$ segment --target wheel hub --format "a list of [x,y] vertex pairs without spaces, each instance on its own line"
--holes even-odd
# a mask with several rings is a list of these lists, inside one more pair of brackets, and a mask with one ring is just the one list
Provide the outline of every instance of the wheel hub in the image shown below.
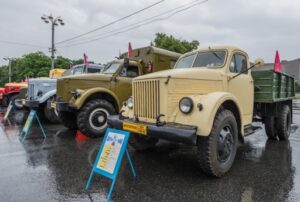
[[224,126],[226,127],[223,127],[219,135],[218,142],[218,160],[221,162],[226,162],[229,158],[230,157],[233,150],[234,143],[233,136],[231,130],[229,126]]
[[109,115],[108,111],[104,109],[100,108],[98,108],[91,112],[90,116],[89,117],[89,123],[92,128],[96,130],[100,130],[107,126],[107,118]]

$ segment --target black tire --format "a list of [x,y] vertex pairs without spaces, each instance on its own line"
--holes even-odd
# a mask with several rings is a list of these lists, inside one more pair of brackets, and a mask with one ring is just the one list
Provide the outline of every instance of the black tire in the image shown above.
[[133,133],[130,138],[129,141],[129,145],[134,148],[134,149],[138,151],[142,151],[155,147],[156,143],[157,145],[158,140],[157,138],[153,138],[136,134]]
[[77,126],[76,119],[76,114],[72,113],[73,112],[63,111],[65,112],[60,112],[58,113],[60,122],[66,127],[73,130],[74,128],[74,130],[78,128]]
[[80,131],[84,134],[90,137],[94,138],[103,136],[108,126],[107,122],[107,118],[108,116],[116,113],[116,111],[112,104],[107,101],[103,99],[95,99],[87,102],[82,108],[79,112],[77,118],[77,124]]
[[235,117],[231,111],[227,110],[220,110],[216,115],[210,135],[207,137],[200,137],[197,144],[198,148],[198,159],[199,165],[202,171],[207,174],[212,176],[219,177],[223,176],[230,169],[233,164],[236,155],[238,139],[238,132],[237,123]]
[[273,117],[265,117],[264,120],[265,130],[267,137],[271,140],[277,140],[277,131],[275,125],[275,118]]
[[287,105],[282,105],[279,112],[279,115],[276,122],[276,127],[278,135],[279,140],[285,141],[289,138],[291,130],[291,120],[292,120],[290,107]]
[[59,118],[58,113],[55,109],[51,108],[52,109],[47,108],[47,104],[46,104],[43,106],[44,110],[44,115],[47,120],[52,123],[58,123],[60,122]]

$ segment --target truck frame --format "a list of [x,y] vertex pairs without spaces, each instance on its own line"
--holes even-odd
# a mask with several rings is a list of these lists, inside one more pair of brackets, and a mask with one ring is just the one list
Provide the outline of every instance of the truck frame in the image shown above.
[[226,46],[220,46],[201,49],[184,54],[177,62],[174,69],[160,73],[155,73],[135,78],[133,82],[133,96],[125,102],[119,115],[109,117],[108,122],[111,127],[126,130],[133,133],[129,144],[137,150],[144,150],[154,146],[161,139],[195,145],[198,149],[198,162],[202,170],[209,175],[220,177],[229,171],[235,159],[238,141],[243,142],[244,137],[254,132],[253,121],[264,123],[268,137],[272,139],[288,140],[292,119],[292,100],[295,94],[294,89],[294,79],[286,74],[270,71],[251,71],[252,68],[263,65],[263,59],[258,59],[251,65],[246,52],[236,47]]

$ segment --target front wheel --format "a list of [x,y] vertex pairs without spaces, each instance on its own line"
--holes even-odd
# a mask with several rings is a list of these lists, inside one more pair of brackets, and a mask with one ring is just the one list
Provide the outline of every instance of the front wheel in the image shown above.
[[200,167],[202,171],[211,176],[220,177],[224,175],[230,169],[233,164],[236,154],[237,149],[238,133],[237,125],[235,117],[231,111],[227,110],[223,110],[218,112],[214,120],[213,126],[210,135],[207,137],[200,137],[197,144],[198,148],[198,160]]
[[60,122],[59,119],[58,113],[56,109],[52,108],[50,109],[46,106],[48,105],[44,105],[44,115],[47,120],[52,123],[58,123]]
[[77,120],[77,124],[80,131],[84,134],[88,136],[93,138],[102,136],[105,132],[108,126],[107,123],[107,119],[109,115],[115,114],[116,111],[112,104],[106,100],[102,99],[95,99],[87,102],[79,112],[78,115]]

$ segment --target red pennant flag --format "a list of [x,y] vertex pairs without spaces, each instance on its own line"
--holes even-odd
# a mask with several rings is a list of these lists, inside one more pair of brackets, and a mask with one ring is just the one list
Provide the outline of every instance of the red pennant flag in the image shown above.
[[84,65],[88,65],[89,64],[88,61],[88,57],[84,52]]
[[275,59],[274,66],[274,70],[275,72],[279,72],[282,68],[282,66],[279,55],[278,51],[276,51]]
[[132,47],[130,42],[129,41],[128,48],[128,58],[132,57],[133,56],[133,52]]

